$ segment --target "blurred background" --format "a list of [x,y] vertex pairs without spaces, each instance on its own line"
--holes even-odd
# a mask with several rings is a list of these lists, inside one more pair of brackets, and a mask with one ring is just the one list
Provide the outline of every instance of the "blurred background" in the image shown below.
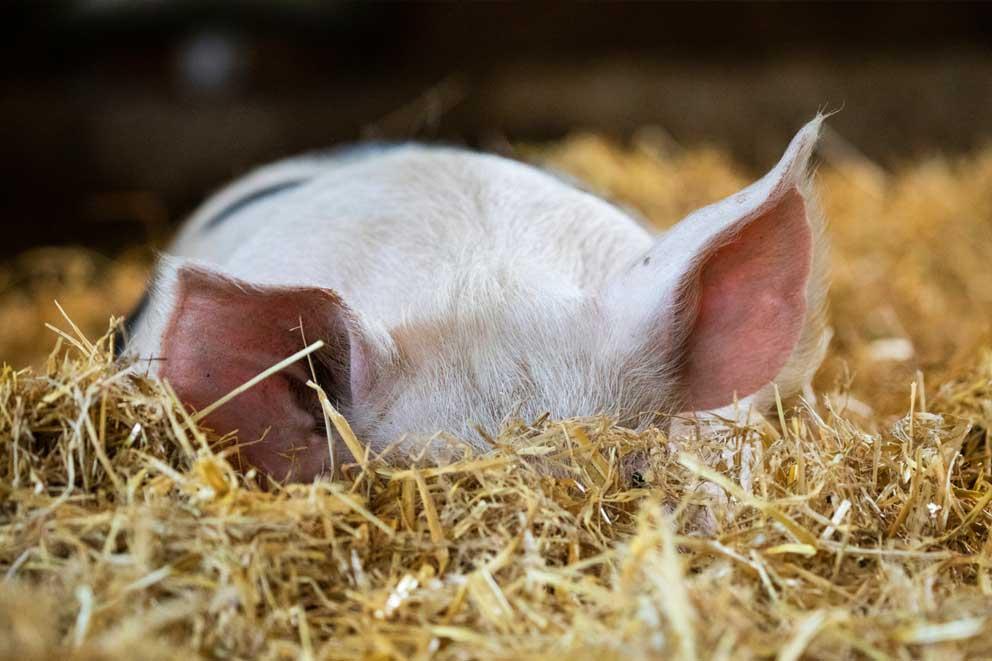
[[958,377],[992,341],[992,59],[992,4],[577,3],[367,4],[305,0],[84,0],[57,2],[6,0],[0,25],[0,142],[3,146],[0,210],[0,363],[40,365],[58,338],[45,323],[70,329],[54,299],[91,340],[106,332],[109,315],[124,315],[143,292],[153,253],[191,210],[217,187],[258,165],[280,157],[362,139],[439,141],[468,145],[561,167],[664,228],[689,210],[729,194],[772,165],[793,133],[819,110],[834,111],[819,147],[820,185],[834,249],[831,303],[834,334],[830,357],[817,382],[822,389],[852,390],[877,410],[902,411],[908,383],[923,369],[933,384]]
[[289,154],[364,138],[442,140],[504,151],[521,142],[554,139],[583,128],[623,139],[648,126],[681,146],[718,143],[755,171],[770,164],[790,135],[819,109],[843,111],[831,120],[835,149],[853,148],[884,165],[928,154],[974,150],[992,136],[992,7],[986,4],[775,4],[572,4],[562,3],[378,4],[284,0],[230,2],[167,0],[85,0],[8,2],[3,5],[0,113],[3,236],[0,260],[40,244],[85,244],[109,256],[142,240],[159,242],[211,190],[254,165]]

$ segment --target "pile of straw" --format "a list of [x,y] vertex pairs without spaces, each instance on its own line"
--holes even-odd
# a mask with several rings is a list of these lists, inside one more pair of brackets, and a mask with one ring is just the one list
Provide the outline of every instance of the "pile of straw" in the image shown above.
[[[865,161],[827,161],[818,180],[834,240],[833,346],[814,390],[751,427],[727,425],[700,434],[687,422],[676,439],[657,430],[636,434],[599,419],[511,424],[489,456],[468,456],[447,466],[401,465],[371,456],[350,467],[344,480],[261,490],[254,476],[236,474],[162,383],[126,377],[110,357],[111,338],[93,330],[137,294],[143,266],[95,264],[84,253],[58,254],[52,264],[90,263],[83,273],[52,282],[29,257],[0,274],[0,355],[10,362],[0,376],[0,659],[244,657],[287,658],[752,658],[975,658],[992,656],[992,445],[987,434],[992,420],[992,151],[955,162],[933,159],[888,173]],[[692,208],[737,189],[746,180],[723,155],[710,150],[679,151],[649,132],[624,147],[587,135],[525,154],[570,172],[664,227]],[[67,311],[42,343],[57,346],[47,361],[37,360],[38,336],[57,296]],[[627,467],[632,457],[648,457],[648,469],[632,475]]]

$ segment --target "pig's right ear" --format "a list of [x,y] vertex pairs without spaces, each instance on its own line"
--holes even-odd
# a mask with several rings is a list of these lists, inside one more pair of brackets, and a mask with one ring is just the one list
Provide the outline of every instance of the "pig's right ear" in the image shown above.
[[611,285],[605,298],[614,338],[627,351],[655,362],[681,397],[682,411],[712,411],[748,397],[761,409],[769,404],[776,384],[784,397],[805,386],[821,361],[825,344],[824,314],[826,250],[808,180],[808,162],[823,118],[817,117],[796,135],[778,164],[763,178],[732,196],[691,214],[661,237],[652,249]]
[[[255,286],[198,267],[184,266],[176,271],[174,306],[163,333],[160,375],[171,383],[182,402],[200,411],[258,374],[301,349],[305,342],[324,341],[325,347],[311,356],[317,380],[337,406],[347,408],[366,394],[376,373],[379,355],[373,335],[333,291],[318,288]],[[255,467],[277,480],[310,480],[331,465],[322,412],[315,392],[304,384],[312,377],[309,362],[304,359],[247,390],[205,417],[206,425],[221,433],[237,431],[241,463]]]

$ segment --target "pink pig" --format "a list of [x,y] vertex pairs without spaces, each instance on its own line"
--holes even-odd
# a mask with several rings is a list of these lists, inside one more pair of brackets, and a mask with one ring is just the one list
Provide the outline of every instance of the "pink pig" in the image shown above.
[[[630,427],[664,422],[671,413],[713,411],[739,403],[761,410],[774,400],[774,383],[785,397],[806,385],[823,357],[826,242],[810,191],[808,163],[823,118],[817,116],[795,136],[779,163],[763,178],[734,195],[695,212],[657,238],[620,209],[541,170],[500,157],[449,148],[408,145],[289,160],[260,169],[216,194],[188,221],[160,264],[146,301],[133,319],[125,353],[169,381],[184,401],[199,410],[317,338],[327,343],[313,357],[318,381],[364,443],[377,452],[394,442],[413,450],[442,430],[484,450],[489,446],[476,429],[494,432],[510,417],[610,415]],[[243,460],[278,480],[310,480],[331,466],[324,420],[304,359],[217,408],[205,420],[219,432],[237,431]]]

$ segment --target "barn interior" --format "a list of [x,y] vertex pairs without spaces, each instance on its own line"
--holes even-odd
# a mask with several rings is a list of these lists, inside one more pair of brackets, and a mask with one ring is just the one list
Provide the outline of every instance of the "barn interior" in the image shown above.
[[[296,1],[211,2],[90,0],[52,3],[15,2],[5,9],[0,110],[4,146],[0,273],[0,658],[236,657],[299,658],[577,658],[660,655],[681,658],[980,658],[992,655],[992,440],[992,112],[992,9],[982,3],[380,4]],[[365,455],[338,480],[276,487],[234,470],[209,430],[198,428],[165,383],[126,375],[110,350],[121,321],[142,294],[154,259],[186,216],[213,190],[256,166],[284,156],[366,140],[456,143],[567,171],[604,196],[636,210],[662,231],[693,209],[732,193],[768,169],[795,131],[818,112],[831,113],[817,152],[817,186],[831,239],[830,349],[810,389],[747,426],[730,422],[676,438],[665,428],[634,432],[602,419],[513,421],[486,455],[460,456],[443,466]],[[650,458],[636,481],[623,468],[634,456]]]

